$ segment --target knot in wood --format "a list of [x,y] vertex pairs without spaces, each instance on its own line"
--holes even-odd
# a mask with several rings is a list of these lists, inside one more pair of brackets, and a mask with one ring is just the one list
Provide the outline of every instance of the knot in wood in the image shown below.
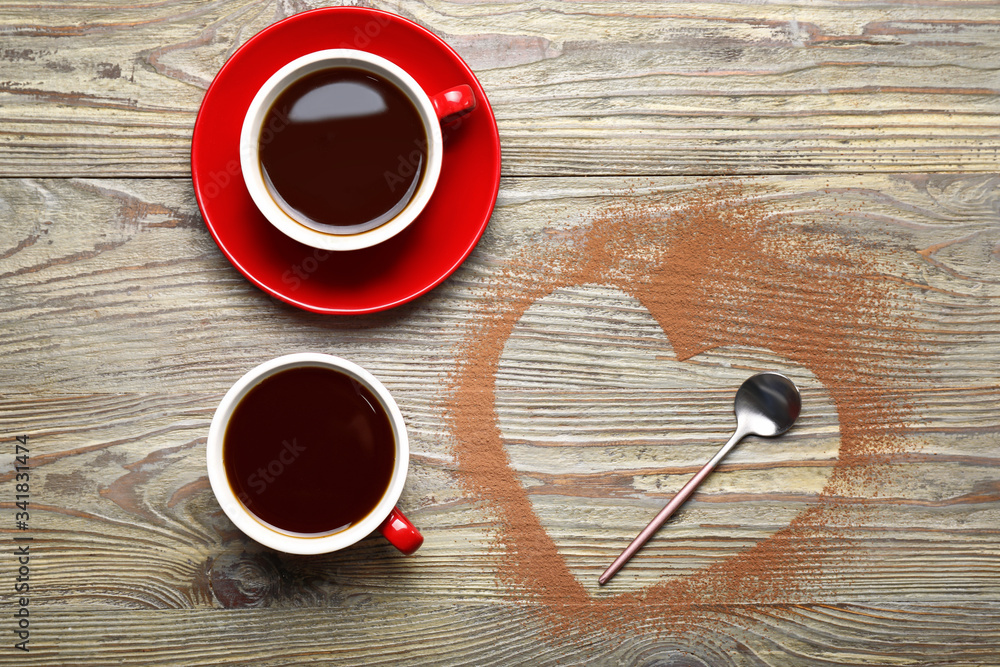
[[265,606],[277,596],[281,581],[281,566],[274,555],[267,553],[250,554],[243,552],[239,554],[221,554],[211,566],[210,580],[213,593],[221,605],[226,608],[237,608]]

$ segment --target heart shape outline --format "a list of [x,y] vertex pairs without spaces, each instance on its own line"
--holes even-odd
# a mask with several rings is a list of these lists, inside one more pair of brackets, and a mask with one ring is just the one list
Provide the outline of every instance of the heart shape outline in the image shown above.
[[[653,199],[603,213],[575,235],[554,234],[514,256],[501,270],[501,281],[491,286],[459,349],[459,364],[451,378],[445,409],[461,484],[468,494],[497,513],[496,540],[502,554],[497,575],[512,601],[537,603],[552,633],[607,632],[623,634],[651,626],[677,633],[688,632],[717,617],[717,608],[750,602],[793,603],[823,571],[823,549],[842,539],[836,528],[843,490],[871,484],[892,454],[901,451],[911,409],[898,401],[898,360],[916,348],[911,329],[889,307],[898,296],[892,282],[874,280],[876,261],[829,235],[810,234],[772,222],[763,197],[753,197],[737,182],[696,191],[690,206],[667,212]],[[561,288],[587,284],[607,285],[635,297],[657,319],[681,362],[705,350],[731,345],[765,348],[809,369],[828,390],[840,418],[841,446],[832,474],[816,505],[804,510],[788,527],[689,578],[663,581],[640,591],[591,597],[568,568],[538,519],[505,451],[495,406],[495,380],[503,349],[517,322],[534,302]]]

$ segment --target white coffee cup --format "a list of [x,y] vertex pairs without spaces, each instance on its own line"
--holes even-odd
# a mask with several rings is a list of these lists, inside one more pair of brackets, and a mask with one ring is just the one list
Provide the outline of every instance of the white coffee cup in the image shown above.
[[[257,207],[272,225],[296,241],[323,250],[354,250],[378,244],[400,233],[418,217],[430,199],[437,185],[442,165],[443,145],[441,125],[449,123],[475,109],[476,101],[472,88],[464,84],[429,96],[411,75],[398,65],[378,55],[356,49],[331,49],[309,53],[286,64],[271,76],[257,92],[245,115],[240,138],[240,162],[246,187]],[[292,84],[303,77],[318,71],[333,68],[352,68],[374,73],[389,81],[407,96],[419,113],[427,139],[425,171],[420,182],[406,206],[387,222],[366,231],[344,234],[323,232],[299,222],[280,206],[270,192],[261,168],[259,147],[266,134],[274,129],[264,127],[270,108],[276,99]]]
[[[290,554],[315,554],[332,552],[350,546],[378,529],[402,552],[408,554],[416,550],[424,540],[419,532],[395,506],[402,491],[408,468],[409,451],[406,427],[400,410],[385,386],[370,373],[356,364],[332,355],[313,353],[298,353],[284,356],[263,363],[249,371],[234,384],[225,395],[213,416],[207,441],[207,466],[211,487],[224,512],[240,530],[261,544]],[[228,479],[223,457],[223,445],[227,427],[234,410],[247,393],[264,379],[284,370],[297,367],[318,367],[331,369],[354,379],[370,391],[379,401],[390,421],[395,445],[395,462],[388,487],[374,509],[361,520],[338,532],[318,535],[291,533],[266,523],[249,511],[239,499]]]

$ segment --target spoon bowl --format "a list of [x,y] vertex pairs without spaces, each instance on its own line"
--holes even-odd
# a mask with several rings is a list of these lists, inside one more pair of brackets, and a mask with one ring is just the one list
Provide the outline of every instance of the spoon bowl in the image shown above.
[[737,429],[730,439],[708,463],[691,479],[639,534],[598,579],[599,584],[603,585],[618,572],[621,568],[695,491],[700,484],[737,443],[748,434],[769,437],[781,435],[791,428],[801,412],[801,396],[793,382],[783,375],[773,372],[764,372],[751,376],[740,387],[735,397],[734,408],[737,419]]
[[754,375],[742,384],[736,395],[734,407],[738,423],[737,433],[742,427],[746,435],[752,434],[767,437],[774,437],[782,434],[791,428],[801,412],[801,395],[793,382],[783,375],[771,371]]

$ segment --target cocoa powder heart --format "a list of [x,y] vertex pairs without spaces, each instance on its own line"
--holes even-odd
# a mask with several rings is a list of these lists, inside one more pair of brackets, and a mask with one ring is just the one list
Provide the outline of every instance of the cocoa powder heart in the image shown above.
[[[473,315],[460,350],[444,406],[462,488],[494,514],[493,535],[499,556],[498,581],[513,601],[532,602],[554,634],[590,632],[627,634],[641,628],[680,633],[715,621],[714,608],[729,605],[793,603],[822,579],[825,552],[842,552],[853,513],[889,474],[891,456],[908,446],[903,438],[911,416],[898,385],[908,372],[897,360],[914,357],[913,328],[899,316],[897,283],[879,279],[878,259],[869,248],[853,245],[849,235],[797,226],[793,216],[776,218],[766,197],[737,183],[710,187],[695,193],[679,208],[667,208],[653,196],[603,210],[585,227],[534,238],[503,265]],[[840,423],[840,445],[832,472],[815,505],[799,513],[787,525],[742,552],[680,577],[665,578],[640,590],[621,593],[613,586],[596,597],[580,582],[541,520],[504,446],[497,405],[502,355],[512,335],[534,303],[564,289],[586,285],[619,290],[638,301],[653,317],[680,362],[719,349],[746,348],[769,351],[775,358],[808,371],[828,393]],[[573,339],[576,320],[571,318],[552,334],[560,347]],[[574,567],[594,573],[608,563]],[[624,495],[634,491],[626,481],[619,486]]]

